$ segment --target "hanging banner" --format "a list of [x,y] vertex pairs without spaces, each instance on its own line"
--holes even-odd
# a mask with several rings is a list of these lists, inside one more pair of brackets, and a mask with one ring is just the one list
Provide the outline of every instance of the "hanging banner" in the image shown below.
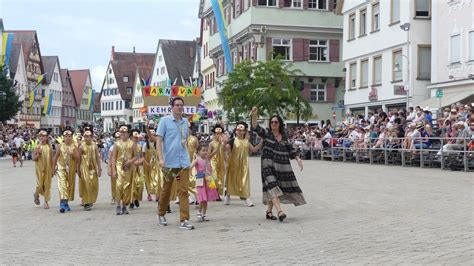
[[[164,115],[171,114],[171,106],[167,105],[163,105],[161,106],[148,106],[148,115]],[[183,108],[183,112],[186,114],[192,114],[192,115],[196,114],[197,108],[196,106],[184,106]]]

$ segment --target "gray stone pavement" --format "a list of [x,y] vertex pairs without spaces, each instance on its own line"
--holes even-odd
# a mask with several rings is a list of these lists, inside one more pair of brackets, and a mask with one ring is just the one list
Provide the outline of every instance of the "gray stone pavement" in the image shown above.
[[284,223],[264,220],[265,206],[261,203],[260,160],[254,156],[251,160],[252,199],[257,205],[252,208],[244,207],[242,201],[234,197],[229,207],[220,202],[211,202],[208,214],[211,222],[197,223],[195,218],[196,210],[191,207],[192,221],[197,228],[191,232],[178,229],[178,205],[172,205],[173,213],[167,215],[169,227],[158,227],[155,215],[156,203],[143,201],[141,207],[128,215],[116,216],[110,201],[110,182],[108,177],[101,177],[98,202],[90,212],[81,211],[78,200],[72,202],[72,212],[64,214],[58,212],[57,179],[53,180],[51,209],[46,210],[34,205],[32,196],[35,180],[32,161],[26,162],[23,168],[12,168],[10,161],[0,161],[0,264],[150,264],[154,263],[181,264],[258,264],[332,264],[336,263],[385,264],[411,263],[420,264],[445,264],[472,265],[474,261],[474,250],[473,173],[455,172],[430,169],[409,168],[321,161],[305,161],[305,170],[296,174],[309,204],[297,207],[284,205],[288,218]]

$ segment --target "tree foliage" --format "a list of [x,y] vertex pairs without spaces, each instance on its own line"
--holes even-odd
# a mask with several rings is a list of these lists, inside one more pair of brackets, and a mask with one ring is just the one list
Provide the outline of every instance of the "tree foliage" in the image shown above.
[[9,120],[15,116],[18,112],[22,104],[19,100],[19,96],[16,92],[13,80],[9,79],[6,75],[6,73],[0,65],[0,121],[5,122]]
[[312,115],[312,110],[307,100],[303,98],[300,92],[300,80],[297,78],[303,74],[301,70],[295,69],[291,64],[285,63],[278,59],[269,61],[253,63],[249,61],[244,61],[236,66],[233,72],[228,75],[228,79],[224,81],[222,91],[219,98],[220,102],[227,113],[227,118],[231,121],[237,121],[246,116],[253,106],[259,107],[260,114],[267,116],[277,113],[284,117],[289,112],[301,115],[302,118],[307,118]]

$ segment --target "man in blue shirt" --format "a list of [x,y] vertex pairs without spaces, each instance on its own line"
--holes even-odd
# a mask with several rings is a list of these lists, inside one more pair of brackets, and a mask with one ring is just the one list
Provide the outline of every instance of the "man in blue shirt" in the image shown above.
[[187,120],[183,118],[184,100],[179,97],[175,97],[171,102],[171,107],[172,115],[162,118],[159,123],[157,130],[157,151],[159,162],[163,175],[163,185],[160,196],[158,212],[158,224],[161,226],[166,226],[167,222],[165,215],[169,203],[172,184],[176,178],[177,183],[177,190],[180,206],[180,228],[188,230],[194,229],[193,225],[189,223],[189,196],[188,192],[189,180],[189,171],[190,161],[186,146],[186,141],[189,134],[189,124]]

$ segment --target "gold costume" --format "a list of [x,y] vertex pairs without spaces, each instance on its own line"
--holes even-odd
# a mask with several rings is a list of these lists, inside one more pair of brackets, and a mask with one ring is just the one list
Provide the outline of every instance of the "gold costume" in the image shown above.
[[[115,200],[116,198],[116,178],[113,178],[111,175],[110,178],[111,176],[110,182],[111,180],[111,198]],[[109,153],[109,157],[108,155],[109,160],[108,165],[109,169],[109,173],[111,173],[111,169],[112,165],[111,162],[112,162],[111,158],[112,158],[113,151],[115,144],[110,148]]]
[[130,204],[132,195],[132,185],[133,171],[133,167],[129,167],[127,171],[123,170],[124,163],[134,157],[133,145],[134,145],[133,141],[129,140],[124,141],[118,140],[114,146],[114,154],[116,149],[117,156],[115,164],[117,165],[115,170],[117,175],[116,186],[116,194],[117,200],[122,200],[125,205]]
[[[133,175],[133,183],[134,181],[133,188],[133,197],[132,201],[135,200],[142,201],[142,197],[144,188],[144,169],[143,165],[133,165],[134,170]],[[142,148],[141,146],[137,144],[136,149],[137,161],[141,159],[142,153]]]
[[74,201],[75,185],[76,165],[76,161],[73,155],[69,154],[74,152],[77,147],[75,143],[68,145],[66,143],[62,143],[59,147],[59,157],[57,162],[58,168],[57,172],[58,178],[58,187],[60,199],[63,200]]
[[223,195],[224,180],[225,172],[224,151],[224,146],[219,144],[216,137],[211,141],[210,146],[212,150],[214,150],[218,149],[218,151],[211,159],[212,172],[212,176],[216,177],[217,179],[217,188],[219,195]]
[[161,172],[157,161],[157,157],[155,145],[152,141],[150,144],[149,148],[145,144],[145,154],[144,152],[145,159],[151,166],[145,165],[144,167],[145,181],[145,185],[147,192],[147,194],[159,196],[159,194],[161,191],[161,183],[160,176]]
[[234,141],[232,150],[229,156],[227,172],[226,179],[226,186],[228,195],[238,196],[242,198],[250,198],[250,187],[249,164],[249,142],[247,139],[243,139],[235,138]]
[[90,144],[85,143],[81,144],[82,154],[80,154],[81,158],[80,169],[81,178],[83,183],[82,195],[83,203],[86,204],[91,204],[96,202],[98,194],[99,187],[98,176],[98,163],[100,163],[100,158],[96,158],[98,146],[93,142]]
[[51,181],[53,173],[52,164],[53,159],[51,155],[52,147],[48,144],[38,144],[41,150],[41,154],[35,163],[35,170],[37,178],[37,183],[35,193],[43,196],[45,201],[47,202],[50,200],[51,188]]
[[[194,160],[196,155],[196,151],[199,143],[197,137],[190,135],[187,139],[187,147],[190,160],[191,164]],[[193,168],[193,169],[189,171],[189,187],[188,191],[193,194],[196,195],[195,183],[196,181],[196,171],[194,167]]]

